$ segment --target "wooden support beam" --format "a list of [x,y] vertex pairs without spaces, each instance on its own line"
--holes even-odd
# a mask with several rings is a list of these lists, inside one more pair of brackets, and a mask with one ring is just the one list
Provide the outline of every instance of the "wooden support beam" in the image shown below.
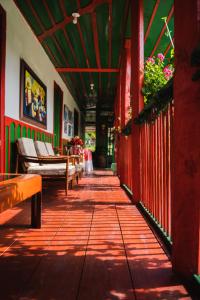
[[[141,92],[143,83],[143,75],[144,53],[144,22],[143,5],[143,1],[137,0],[131,1],[131,11],[132,15],[131,18],[132,22],[131,26],[132,30],[131,51],[131,62],[132,94],[133,98],[132,109],[133,120],[143,108],[144,104],[143,96]],[[140,187],[141,189],[140,166],[140,151],[141,153],[140,144],[140,127],[132,122],[132,158],[133,156],[132,165],[132,179],[133,184],[132,188],[133,196],[133,201],[136,203],[141,200]]]
[[[191,0],[189,1],[175,0],[175,64],[174,93],[174,131],[172,179],[172,237],[173,243],[172,262],[174,270],[186,279],[191,279],[193,274],[200,274],[200,190],[199,186],[200,180],[200,128],[199,124],[200,116],[200,103],[199,99],[200,91],[200,78],[195,81],[191,80],[195,73],[199,72],[199,66],[197,58],[200,40],[200,17],[198,4],[200,0]],[[192,57],[196,57],[196,62],[192,61]],[[196,52],[196,55],[192,55]],[[185,37],[186,33],[187,39]]]
[[93,72],[100,73],[111,73],[109,72],[118,73],[119,71],[119,69],[111,68],[56,68],[56,70],[60,73],[67,73],[74,72],[87,73],[91,72],[95,73]]

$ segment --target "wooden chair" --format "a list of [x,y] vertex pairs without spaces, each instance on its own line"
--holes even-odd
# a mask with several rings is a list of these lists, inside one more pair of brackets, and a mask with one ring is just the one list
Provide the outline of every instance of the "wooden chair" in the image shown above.
[[35,146],[33,140],[28,138],[18,138],[17,144],[18,154],[16,172],[18,172],[19,164],[21,164],[24,172],[30,174],[37,174],[41,175],[43,179],[54,178],[59,178],[65,180],[65,190],[67,196],[69,183],[70,183],[72,187],[77,175],[75,166],[73,164],[73,159],[68,156],[60,156],[38,155]]

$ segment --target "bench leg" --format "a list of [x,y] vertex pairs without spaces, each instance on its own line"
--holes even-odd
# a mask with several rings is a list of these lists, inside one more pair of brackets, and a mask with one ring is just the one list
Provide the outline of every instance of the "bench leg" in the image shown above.
[[31,227],[36,228],[41,228],[41,214],[42,198],[41,192],[40,192],[35,195],[32,196],[31,201]]
[[68,178],[66,178],[65,181],[65,191],[67,197],[69,185]]

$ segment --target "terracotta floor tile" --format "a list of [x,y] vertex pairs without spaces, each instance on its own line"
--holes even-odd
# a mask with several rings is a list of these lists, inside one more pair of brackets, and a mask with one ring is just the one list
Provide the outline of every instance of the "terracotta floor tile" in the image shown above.
[[112,300],[142,299],[146,300],[167,299],[190,299],[185,290],[175,277],[171,268],[171,264],[157,240],[136,207],[132,205],[126,194],[120,187],[118,178],[113,176],[111,171],[94,171],[93,175],[82,178],[79,185],[69,192],[68,196],[65,195],[63,183],[57,182],[45,183],[43,195],[42,229],[30,229],[30,201],[25,202],[14,208],[0,215],[0,299],[25,300]]

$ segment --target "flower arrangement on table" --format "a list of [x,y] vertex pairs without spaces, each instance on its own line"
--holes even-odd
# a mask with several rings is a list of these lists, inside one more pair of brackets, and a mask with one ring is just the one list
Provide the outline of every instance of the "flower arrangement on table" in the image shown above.
[[83,146],[83,144],[84,144],[82,140],[79,136],[75,136],[75,137],[71,139],[68,143],[69,146]]
[[144,68],[144,84],[142,90],[142,92],[144,96],[144,101],[145,105],[150,104],[153,99],[155,94],[162,88],[166,85],[168,81],[172,78],[174,70],[173,66],[171,62],[167,65],[164,64],[165,56],[161,53],[160,53],[155,57],[150,57],[145,61]]
[[82,147],[84,144],[82,140],[79,136],[76,136],[74,137],[70,140],[69,140],[67,144],[67,150],[68,148],[67,152],[68,150],[70,155],[71,154],[80,155],[82,152]]

